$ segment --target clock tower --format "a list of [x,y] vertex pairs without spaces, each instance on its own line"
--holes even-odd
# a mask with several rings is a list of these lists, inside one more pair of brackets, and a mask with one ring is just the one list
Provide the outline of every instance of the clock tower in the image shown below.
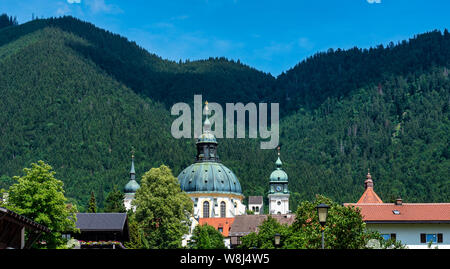
[[290,195],[288,189],[288,177],[285,171],[281,169],[282,163],[280,157],[280,147],[278,147],[278,158],[276,162],[276,169],[270,174],[269,191],[268,197],[269,203],[269,214],[285,214],[290,213],[289,206],[289,197]]

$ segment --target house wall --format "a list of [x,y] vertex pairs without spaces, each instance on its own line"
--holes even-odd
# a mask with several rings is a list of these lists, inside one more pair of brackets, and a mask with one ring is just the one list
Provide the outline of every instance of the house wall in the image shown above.
[[443,233],[443,243],[433,243],[431,247],[432,248],[438,247],[440,249],[450,249],[450,224],[372,224],[368,223],[366,228],[378,231],[381,234],[387,234],[396,233],[396,240],[400,241],[404,244],[411,249],[428,249],[428,243],[421,243],[420,237],[420,233],[431,234]]
[[[203,218],[203,202],[208,201],[210,206],[209,209],[209,217],[221,217],[220,214],[221,207],[220,206],[222,201],[226,203],[225,217],[227,218],[234,217],[238,215],[242,215],[245,214],[246,207],[242,203],[241,199],[238,199],[234,197],[220,196],[206,195],[208,196],[197,196],[191,197],[194,203],[194,216],[197,217]],[[213,200],[216,199],[217,203]]]
[[[263,214],[264,212],[263,203],[259,203],[261,204],[250,204],[248,205],[248,209],[254,212],[255,215]],[[255,209],[258,208],[257,210]]]
[[[269,201],[269,214],[278,214],[278,212],[281,214],[285,214],[290,213],[289,206],[289,195],[287,194],[270,194],[268,195]],[[278,202],[280,202],[280,205],[278,205]]]
[[134,212],[136,210],[136,206],[132,206],[131,202],[135,199],[135,194],[133,193],[126,193],[124,198],[124,206],[127,211],[131,209],[133,209]]

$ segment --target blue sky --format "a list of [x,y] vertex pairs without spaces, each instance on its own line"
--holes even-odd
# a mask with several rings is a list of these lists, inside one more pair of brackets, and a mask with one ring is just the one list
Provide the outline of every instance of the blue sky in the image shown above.
[[65,15],[71,15],[128,38],[153,53],[170,60],[202,59],[221,56],[240,61],[257,69],[276,75],[291,68],[300,61],[320,51],[325,51],[329,48],[338,48],[347,49],[355,46],[366,48],[410,38],[416,34],[438,29],[450,28],[450,1],[446,0],[312,0],[275,1],[261,0],[168,0],[162,1],[138,0],[0,0],[0,13],[16,16],[20,24],[29,21],[33,15],[41,17],[55,17]]

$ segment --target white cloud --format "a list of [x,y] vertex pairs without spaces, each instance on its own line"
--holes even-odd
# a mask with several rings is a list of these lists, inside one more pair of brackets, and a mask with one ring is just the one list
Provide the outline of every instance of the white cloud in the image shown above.
[[81,0],[67,0],[67,3],[72,4],[80,4],[81,2]]
[[[99,13],[101,12],[113,14],[122,13],[123,11],[116,5],[111,4],[107,4],[106,5],[105,0],[86,0],[85,2],[88,7],[89,5],[90,10],[94,13]],[[70,0],[73,1],[82,1],[80,0]]]
[[366,1],[370,4],[374,4],[375,3],[380,4],[381,2],[381,0],[368,0]]

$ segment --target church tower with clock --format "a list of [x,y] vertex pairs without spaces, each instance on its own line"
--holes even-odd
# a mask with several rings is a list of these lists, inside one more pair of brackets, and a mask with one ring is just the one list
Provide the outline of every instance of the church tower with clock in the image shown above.
[[268,197],[269,203],[269,214],[286,214],[290,213],[289,206],[289,196],[290,196],[288,188],[288,176],[285,171],[281,169],[282,163],[280,157],[280,147],[278,147],[278,158],[276,162],[276,169],[270,174],[269,191]]

